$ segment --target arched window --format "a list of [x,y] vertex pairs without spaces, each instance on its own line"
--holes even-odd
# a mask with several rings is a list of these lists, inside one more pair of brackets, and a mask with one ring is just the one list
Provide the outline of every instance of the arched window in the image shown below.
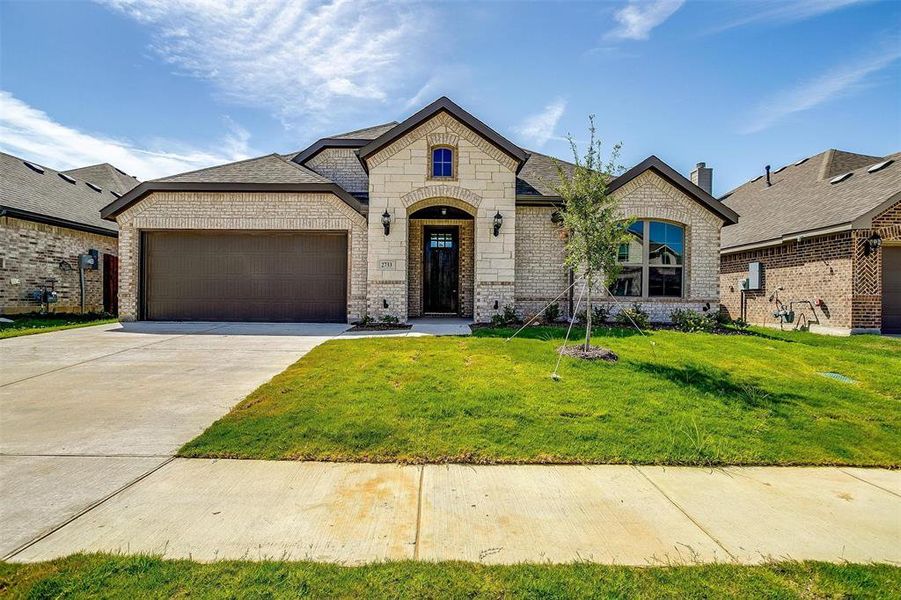
[[644,220],[635,222],[628,228],[631,238],[629,243],[620,245],[618,259],[622,267],[612,290],[613,294],[617,296],[644,298],[655,297],[683,297],[684,241],[684,228],[676,224],[659,221]]
[[445,147],[437,147],[432,150],[432,177],[437,178],[441,177],[448,178],[454,177],[453,169],[454,165],[453,156],[453,149]]

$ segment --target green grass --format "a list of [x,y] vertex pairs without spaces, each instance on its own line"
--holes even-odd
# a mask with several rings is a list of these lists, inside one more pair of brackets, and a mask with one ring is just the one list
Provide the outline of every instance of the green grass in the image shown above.
[[516,598],[567,599],[590,598],[786,598],[897,598],[901,592],[901,568],[884,565],[867,565],[791,562],[757,566],[714,565],[675,567],[625,567],[590,564],[489,566],[470,563],[391,562],[355,567],[306,562],[251,562],[225,561],[203,564],[184,560],[176,561],[140,556],[77,555],[53,561],[33,564],[0,563],[0,594],[12,598],[311,598],[389,599],[450,598],[487,599]]
[[[706,465],[739,464],[901,466],[901,342],[871,335],[846,338],[765,331],[746,336],[656,331],[645,337],[622,329],[599,330],[595,340],[621,355],[618,364],[563,359],[558,383],[549,378],[564,331],[532,327],[511,342],[504,341],[506,330],[480,330],[471,338],[381,338],[329,341],[251,394],[232,411],[179,451],[182,456],[202,457],[371,461],[505,463],[625,463]],[[850,385],[821,376],[827,370],[855,379]]]
[[59,313],[42,315],[36,314],[10,315],[6,318],[14,319],[14,323],[0,323],[0,339],[16,337],[62,330],[117,322],[117,318],[112,318],[107,315],[93,314],[72,314]]

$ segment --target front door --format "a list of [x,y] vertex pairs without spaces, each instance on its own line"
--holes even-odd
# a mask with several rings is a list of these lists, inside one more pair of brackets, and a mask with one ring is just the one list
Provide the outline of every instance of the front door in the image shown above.
[[459,274],[458,227],[424,227],[423,292],[423,309],[425,313],[457,314],[458,310],[458,284]]

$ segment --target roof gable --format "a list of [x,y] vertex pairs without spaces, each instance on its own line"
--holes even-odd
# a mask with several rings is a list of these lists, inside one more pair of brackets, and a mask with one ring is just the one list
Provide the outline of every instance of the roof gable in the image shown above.
[[359,157],[368,171],[367,159],[427,121],[442,112],[447,113],[474,131],[493,145],[516,161],[517,169],[521,168],[529,156],[525,151],[505,138],[446,97],[442,97],[390,129],[362,147],[359,151]]
[[104,189],[112,191],[120,195],[125,193],[140,183],[138,179],[125,173],[107,162],[64,171],[64,173],[74,178],[93,183]]

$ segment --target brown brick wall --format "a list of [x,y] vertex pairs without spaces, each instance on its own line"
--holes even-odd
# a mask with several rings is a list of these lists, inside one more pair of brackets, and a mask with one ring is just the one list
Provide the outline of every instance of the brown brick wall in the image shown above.
[[473,260],[474,248],[474,229],[472,220],[450,220],[410,219],[409,246],[408,313],[409,317],[417,317],[422,315],[422,282],[423,234],[425,226],[457,226],[459,230],[459,297],[462,317],[469,318],[473,317],[474,285],[474,264]]
[[[50,306],[52,312],[78,312],[80,308],[80,289],[77,265],[78,255],[86,253],[89,249],[98,249],[101,253],[99,269],[85,271],[85,309],[89,312],[100,312],[103,308],[103,254],[117,255],[117,242],[116,238],[7,217],[0,217],[0,314],[11,314],[36,311],[40,309],[40,304],[31,299],[31,293],[48,283],[50,279],[56,279],[55,288],[59,296],[59,302]],[[62,261],[71,266],[72,270],[65,270],[59,266]]]
[[881,237],[883,245],[896,245],[901,243],[901,201],[896,203],[872,219],[871,229],[854,230],[854,255],[853,264],[854,280],[852,302],[852,327],[859,329],[877,329],[881,327],[882,313],[882,251],[865,254],[866,240],[875,232]]

